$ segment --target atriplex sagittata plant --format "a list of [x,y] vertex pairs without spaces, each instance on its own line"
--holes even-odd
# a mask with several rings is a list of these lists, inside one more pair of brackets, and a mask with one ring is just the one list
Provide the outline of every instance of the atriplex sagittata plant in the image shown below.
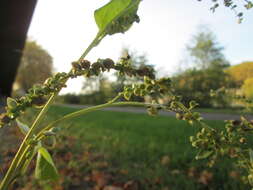
[[[0,125],[3,127],[15,122],[24,135],[24,138],[11,164],[0,185],[0,190],[6,190],[20,176],[24,175],[32,159],[37,155],[35,174],[36,178],[43,180],[54,180],[58,178],[58,173],[52,158],[47,150],[43,145],[43,141],[48,138],[56,135],[56,128],[60,127],[60,123],[96,110],[110,106],[137,105],[147,107],[148,113],[152,115],[156,115],[160,109],[176,112],[176,118],[188,121],[191,124],[197,123],[200,128],[200,130],[195,137],[189,137],[193,146],[201,150],[195,159],[210,158],[209,166],[212,166],[219,156],[227,155],[236,159],[240,165],[248,170],[249,174],[248,179],[253,187],[253,153],[250,147],[247,143],[247,138],[253,130],[253,123],[242,117],[242,121],[227,121],[226,128],[224,131],[217,131],[203,122],[199,113],[191,111],[198,105],[194,101],[190,102],[189,106],[184,106],[180,101],[180,97],[172,94],[171,82],[169,78],[156,79],[153,68],[148,67],[134,68],[131,64],[131,57],[123,57],[116,64],[111,58],[99,59],[92,64],[84,58],[94,47],[98,45],[105,36],[126,32],[134,22],[139,22],[139,18],[137,12],[141,0],[111,0],[108,4],[95,11],[95,20],[99,30],[95,38],[78,60],[72,63],[72,68],[69,73],[62,72],[46,80],[43,85],[36,85],[23,97],[16,99],[8,98],[7,103],[6,112],[1,114]],[[125,86],[123,91],[107,103],[86,108],[66,115],[54,121],[47,125],[43,125],[42,121],[46,114],[50,106],[61,90],[65,87],[68,80],[80,76],[88,77],[97,76],[101,73],[110,71],[115,70],[121,75],[135,76],[142,77],[144,82]],[[23,117],[24,111],[29,107],[35,107],[41,109],[31,126],[26,125],[19,120]],[[142,97],[147,96],[151,97],[151,103],[134,102],[130,100],[132,96],[137,96]],[[170,98],[169,102],[165,104],[159,104],[157,99],[165,96]],[[120,101],[123,97],[125,101]]]

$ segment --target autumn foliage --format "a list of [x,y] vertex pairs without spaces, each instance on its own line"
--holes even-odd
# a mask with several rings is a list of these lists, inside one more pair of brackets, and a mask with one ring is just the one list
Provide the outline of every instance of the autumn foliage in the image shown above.
[[234,65],[227,69],[227,73],[232,77],[232,79],[236,84],[239,87],[243,84],[245,80],[252,77],[253,75],[253,62],[249,61],[247,62],[243,62],[240,64]]

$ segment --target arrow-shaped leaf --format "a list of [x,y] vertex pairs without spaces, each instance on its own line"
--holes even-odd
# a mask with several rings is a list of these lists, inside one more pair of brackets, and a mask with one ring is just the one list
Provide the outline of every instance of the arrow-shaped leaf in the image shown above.
[[37,161],[36,165],[35,174],[36,178],[37,178],[41,180],[57,180],[59,177],[58,172],[51,157],[49,153],[44,147],[40,147],[38,151]]
[[30,128],[25,124],[17,119],[16,120],[17,125],[23,134],[26,135],[28,132]]
[[123,33],[128,30],[135,21],[139,23],[139,18],[137,14],[138,7],[140,2],[140,0],[111,0],[109,3],[97,10],[96,10],[94,14],[96,23],[99,29],[99,33],[109,34],[111,35],[117,33]]

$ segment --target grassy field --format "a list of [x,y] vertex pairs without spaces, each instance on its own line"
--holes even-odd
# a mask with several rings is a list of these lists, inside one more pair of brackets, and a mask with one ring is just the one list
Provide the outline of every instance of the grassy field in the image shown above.
[[[236,170],[229,160],[223,160],[213,168],[206,168],[206,161],[196,161],[194,158],[197,151],[189,144],[189,136],[194,135],[198,127],[189,126],[185,121],[179,121],[174,118],[161,116],[153,117],[143,114],[124,113],[105,111],[96,111],[66,123],[62,123],[61,137],[58,137],[58,144],[52,153],[56,160],[56,164],[59,169],[61,177],[60,182],[56,183],[52,189],[102,189],[107,185],[114,185],[124,187],[129,190],[144,189],[181,190],[185,189],[189,190],[204,189],[251,189],[246,185],[242,184],[239,179],[241,174],[240,171]],[[71,108],[55,106],[50,109],[50,116],[47,120],[57,118],[63,115],[76,110],[75,108]],[[209,124],[219,128],[223,126],[223,121],[207,121]],[[29,188],[36,187],[37,182],[33,181]],[[50,189],[48,185],[42,189]]]
[[239,108],[234,107],[230,108],[196,108],[195,111],[203,113],[218,113],[233,114],[252,114],[252,111],[250,110],[248,110],[244,108]]

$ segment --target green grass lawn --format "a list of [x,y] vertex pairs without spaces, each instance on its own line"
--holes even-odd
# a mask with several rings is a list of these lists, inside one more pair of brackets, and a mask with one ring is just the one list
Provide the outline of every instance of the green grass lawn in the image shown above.
[[[194,158],[197,152],[189,143],[189,136],[194,135],[197,129],[183,121],[179,121],[172,117],[159,116],[153,117],[144,114],[140,114],[106,111],[97,111],[75,119],[71,122],[63,123],[61,133],[64,137],[58,142],[67,147],[71,144],[71,148],[66,148],[65,152],[70,151],[73,155],[66,166],[66,162],[61,164],[61,157],[57,160],[56,164],[59,168],[70,167],[77,165],[75,171],[82,175],[90,174],[93,170],[97,170],[112,174],[114,179],[122,183],[131,180],[137,181],[141,183],[140,189],[172,189],[178,190],[185,189],[189,190],[202,189],[251,189],[241,183],[238,176],[234,177],[229,174],[232,172],[239,174],[229,160],[223,160],[213,168],[206,168],[206,161],[196,161]],[[57,106],[53,106],[49,111],[50,115],[46,120],[51,120],[78,109]],[[217,127],[223,127],[223,121],[206,121],[211,125]],[[97,158],[87,159],[84,155],[88,154],[87,152],[97,155],[103,155]],[[64,177],[62,181],[67,181],[71,184],[73,178],[67,178],[65,172],[60,172]],[[56,148],[52,153],[56,155],[61,151]],[[100,168],[101,163],[106,163],[105,166]],[[83,171],[79,171],[81,167]],[[69,185],[66,189],[70,189]]]
[[218,113],[233,114],[252,114],[252,111],[248,110],[247,110],[244,108],[239,108],[233,107],[231,108],[198,108],[194,109],[195,111],[203,113]]

